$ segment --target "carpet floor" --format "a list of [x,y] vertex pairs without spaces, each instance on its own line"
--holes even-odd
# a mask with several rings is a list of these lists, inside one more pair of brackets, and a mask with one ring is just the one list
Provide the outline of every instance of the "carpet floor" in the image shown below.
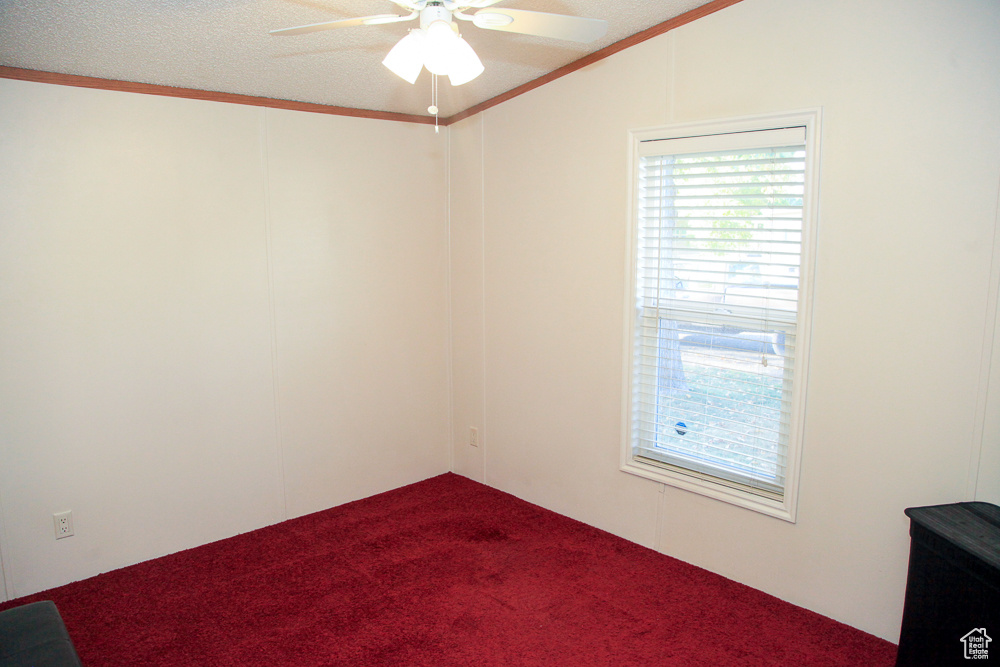
[[1,604],[0,610],[39,599],[55,600],[86,667],[152,667],[515,666],[798,666],[889,667],[895,662],[895,645],[835,621],[453,474],[447,474],[372,497]]

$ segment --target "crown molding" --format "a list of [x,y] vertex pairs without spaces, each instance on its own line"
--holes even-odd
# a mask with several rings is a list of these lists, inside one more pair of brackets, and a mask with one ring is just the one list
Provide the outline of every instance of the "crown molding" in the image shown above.
[[434,117],[392,112],[360,109],[212,91],[124,81],[19,68],[0,66],[0,78],[12,79],[77,87],[201,100],[334,115],[427,124],[434,124]]

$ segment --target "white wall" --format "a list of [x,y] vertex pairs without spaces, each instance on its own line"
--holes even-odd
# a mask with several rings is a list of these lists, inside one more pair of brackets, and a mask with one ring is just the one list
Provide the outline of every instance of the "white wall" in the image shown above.
[[267,133],[268,180],[280,424],[289,516],[298,516],[442,473],[449,470],[447,236],[446,138],[424,125],[269,111]]
[[[18,596],[437,475],[448,469],[446,143],[423,126],[0,80],[0,551],[8,596]],[[76,536],[56,542],[51,514],[72,509]]]
[[[451,346],[453,471],[483,483],[485,452],[489,444],[484,419],[484,375],[483,246],[483,224],[482,115],[476,115],[450,128],[450,180],[450,316],[452,337]],[[470,446],[470,428],[478,428],[478,446]]]
[[[482,358],[455,365],[455,388],[478,390],[471,368],[482,367],[486,446],[481,475],[493,486],[892,640],[898,636],[908,550],[906,507],[973,499],[998,486],[996,464],[1000,457],[1000,370],[985,400],[981,361],[992,345],[996,271],[991,271],[1000,171],[1000,7],[995,2],[747,0],[488,110],[453,127],[451,174],[482,170],[483,215],[477,213],[467,190],[452,208],[452,239],[461,238],[463,262],[474,256],[481,226],[483,266],[462,265],[462,276],[483,275],[484,328],[480,334],[456,318],[454,347],[474,350],[482,336]],[[823,107],[820,213],[814,328],[798,520],[795,525],[619,472],[628,130],[653,125],[810,108]],[[455,453],[456,470],[472,476],[476,469],[457,465],[471,454]],[[470,409],[454,418],[477,418]],[[469,425],[455,421],[456,434]]]

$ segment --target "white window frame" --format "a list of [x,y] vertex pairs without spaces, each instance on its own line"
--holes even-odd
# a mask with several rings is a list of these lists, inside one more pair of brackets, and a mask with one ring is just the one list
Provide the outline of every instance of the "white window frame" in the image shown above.
[[[794,523],[796,519],[805,410],[815,265],[815,251],[818,214],[821,114],[820,108],[792,112],[672,125],[630,131],[628,241],[627,245],[622,406],[621,471],[700,494]],[[691,470],[659,464],[634,455],[632,434],[633,422],[633,359],[638,310],[637,299],[638,170],[641,144],[655,140],[710,137],[725,147],[728,135],[794,127],[804,127],[806,156],[800,279],[796,324],[796,349],[792,385],[791,418],[783,494],[778,498],[751,492],[742,486]]]

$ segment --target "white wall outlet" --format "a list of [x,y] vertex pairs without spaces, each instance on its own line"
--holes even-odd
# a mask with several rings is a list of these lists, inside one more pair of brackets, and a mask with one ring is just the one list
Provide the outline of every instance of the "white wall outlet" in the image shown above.
[[55,530],[55,539],[61,539],[74,535],[72,515],[71,510],[53,514]]
[[479,446],[479,438],[478,429],[475,427],[470,427],[469,440],[470,446],[477,447]]

